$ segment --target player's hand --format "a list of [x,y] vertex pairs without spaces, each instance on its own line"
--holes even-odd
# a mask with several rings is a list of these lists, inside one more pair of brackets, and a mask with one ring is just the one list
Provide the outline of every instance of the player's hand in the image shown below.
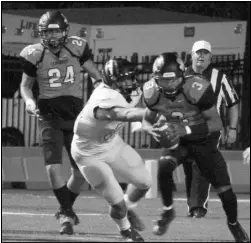
[[168,123],[171,125],[173,132],[179,135],[179,137],[183,137],[187,135],[187,132],[184,125],[173,123]]
[[155,139],[158,143],[159,141],[160,134],[159,134],[155,132],[154,133],[154,129],[153,125],[152,125],[146,121],[144,119],[142,122],[142,130],[146,132],[150,135],[153,136],[154,140]]
[[249,166],[250,162],[250,147],[248,147],[248,149],[247,147],[243,153],[243,164],[248,164]]
[[26,111],[29,115],[39,117],[39,109],[37,109],[36,105],[34,100],[30,99],[26,101]]
[[236,142],[237,132],[237,131],[233,129],[229,129],[229,128],[228,126],[227,133],[225,138],[225,142],[228,144],[231,144],[235,142]]
[[158,141],[164,148],[173,148],[178,146],[180,138],[179,133],[175,128],[175,127],[172,123],[164,122],[158,122],[153,125],[153,132],[159,134]]

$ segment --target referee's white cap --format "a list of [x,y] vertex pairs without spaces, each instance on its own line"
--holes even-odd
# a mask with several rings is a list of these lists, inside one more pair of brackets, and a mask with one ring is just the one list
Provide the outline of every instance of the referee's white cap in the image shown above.
[[199,40],[201,41],[198,41],[194,43],[192,48],[192,52],[197,52],[199,50],[204,49],[209,51],[210,53],[211,51],[211,44],[208,42],[204,40]]

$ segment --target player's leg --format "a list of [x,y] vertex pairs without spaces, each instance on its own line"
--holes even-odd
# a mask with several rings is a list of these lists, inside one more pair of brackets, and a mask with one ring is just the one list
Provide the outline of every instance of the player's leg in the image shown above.
[[193,174],[193,169],[192,167],[193,159],[192,159],[188,157],[186,158],[185,158],[183,163],[182,163],[185,176],[185,180],[186,192],[187,200],[188,214],[189,216],[190,202],[190,196],[192,184]]
[[46,170],[48,177],[50,185],[60,205],[64,212],[59,219],[60,219],[61,228],[60,231],[61,234],[73,234],[73,230],[72,226],[74,215],[72,209],[69,190],[65,184],[64,178],[61,173],[62,165],[62,156],[63,138],[63,134],[59,127],[57,120],[53,120],[51,116],[44,116],[42,120],[39,120],[39,125],[41,144],[43,149],[43,153],[44,157]]
[[[187,165],[192,168],[192,170],[190,169],[187,174],[190,178],[191,176],[191,181],[190,194],[188,198],[188,215],[191,217],[196,218],[200,218],[205,217],[206,214],[208,209],[208,200],[209,200],[211,184],[209,183],[207,179],[202,176],[200,170],[197,165],[195,161],[192,162],[194,163]],[[218,137],[218,141],[217,146],[219,146],[220,137],[220,133],[215,133],[214,139],[216,140]]]
[[161,157],[158,162],[158,171],[157,175],[158,183],[158,188],[159,188],[163,205],[163,211],[160,218],[156,223],[153,229],[153,233],[157,235],[163,235],[167,230],[170,224],[175,217],[175,212],[173,202],[173,172],[177,167],[183,160],[187,153],[186,149],[182,146],[180,146],[173,150],[164,149]]
[[202,176],[200,171],[196,163],[194,161],[192,164],[192,180],[190,193],[189,204],[189,213],[190,217],[196,218],[200,218],[205,217],[206,213],[207,213],[209,196],[210,192],[211,185],[207,180],[207,179]]
[[236,195],[233,191],[228,172],[226,162],[220,152],[217,148],[217,139],[209,138],[206,143],[198,144],[192,147],[193,154],[200,169],[202,174],[214,187],[217,191],[218,195],[222,202],[223,208],[226,214],[227,218],[227,223],[230,230],[234,237],[237,242],[245,242],[249,241],[248,236],[245,231],[238,222],[238,218],[237,199]]
[[72,155],[77,164],[79,168],[81,173],[92,187],[101,195],[106,199],[110,206],[110,215],[111,217],[118,227],[122,236],[126,239],[132,241],[143,241],[142,237],[135,231],[131,227],[131,225],[127,217],[127,208],[126,204],[124,200],[124,195],[123,191],[115,177],[111,168],[105,161],[109,157],[104,154],[99,156],[83,156],[72,146]]
[[[79,170],[79,169],[72,157],[71,152],[71,145],[73,136],[73,132],[72,131],[64,130],[64,144],[66,149],[69,156],[70,161],[71,165],[71,175],[67,182],[67,187],[71,196],[71,200],[72,206],[80,193],[81,188],[86,181],[85,179]],[[75,224],[79,224],[79,220],[77,216]]]
[[130,146],[124,143],[121,147],[121,149],[117,151],[118,156],[115,156],[114,162],[110,164],[111,168],[119,174],[129,182],[124,196],[128,209],[128,217],[133,227],[139,231],[144,230],[145,227],[143,223],[139,218],[133,209],[136,207],[138,201],[145,196],[146,193],[149,189],[151,185],[151,177],[145,166],[144,162],[140,155]]

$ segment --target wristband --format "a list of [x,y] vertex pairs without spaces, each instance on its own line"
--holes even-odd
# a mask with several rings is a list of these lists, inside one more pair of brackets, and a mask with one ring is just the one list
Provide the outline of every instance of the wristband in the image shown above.
[[207,124],[205,123],[200,123],[202,124],[194,125],[189,127],[191,131],[191,133],[189,134],[199,135],[203,137],[207,136],[209,134],[209,130]]
[[229,127],[229,130],[237,130],[237,128]]

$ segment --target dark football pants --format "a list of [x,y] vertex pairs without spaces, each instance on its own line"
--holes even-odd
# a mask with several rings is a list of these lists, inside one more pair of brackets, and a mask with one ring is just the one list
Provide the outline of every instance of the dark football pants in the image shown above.
[[[192,209],[197,208],[203,208],[207,210],[208,208],[208,202],[210,191],[211,185],[201,174],[200,170],[194,160],[190,158],[189,157],[183,165],[185,175],[185,179],[187,198],[188,211],[191,212]],[[219,136],[217,146],[218,147],[219,140],[220,138],[220,134]],[[214,138],[215,139],[217,139],[217,133]]]
[[62,164],[62,152],[64,145],[68,153],[70,159],[71,165],[74,169],[78,169],[78,168],[71,155],[71,144],[73,136],[73,131],[74,121],[68,121],[66,122],[59,118],[55,118],[51,115],[45,115],[39,122],[38,124],[40,136],[40,140],[43,151],[45,165],[56,164]]
[[186,185],[187,198],[187,202],[189,213],[192,209],[200,207],[206,209],[207,211],[208,207],[208,202],[210,190],[211,186],[209,182],[202,176],[200,171],[197,165],[194,161],[187,161],[189,162],[183,164],[186,177],[185,181]]
[[[212,184],[215,189],[231,185],[229,175],[227,169],[227,165],[221,153],[217,148],[219,135],[213,134],[204,139],[196,142],[182,139],[180,142],[180,146],[177,149],[173,150],[164,149],[162,155],[165,157],[169,156],[173,157],[177,159],[177,167],[181,163],[187,163],[185,159],[188,155],[195,159],[197,165],[201,172],[201,175],[205,178]],[[159,181],[158,183],[166,183],[163,179],[163,182]]]

